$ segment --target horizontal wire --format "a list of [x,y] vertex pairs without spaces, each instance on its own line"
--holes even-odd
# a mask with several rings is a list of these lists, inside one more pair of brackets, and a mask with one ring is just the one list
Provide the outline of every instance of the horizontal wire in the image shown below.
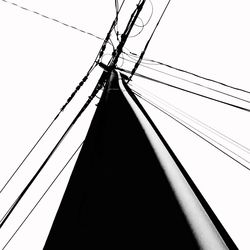
[[[142,74],[136,73],[133,74],[138,77],[139,77],[152,81],[165,85],[169,87],[177,89],[191,94],[196,95],[200,97],[204,98],[220,103],[236,108],[245,111],[250,112],[250,109],[246,108],[230,103],[223,101],[204,95],[182,88],[176,86],[159,80],[155,79],[151,77],[146,76]],[[120,68],[117,68],[118,70],[131,74],[131,71]]]
[[100,40],[104,40],[104,38],[102,38],[94,34],[83,30],[75,26],[71,25],[68,24],[59,20],[50,17],[33,10],[29,9],[30,8],[25,7],[13,2],[6,0],[0,0],[6,3],[10,4],[24,10],[40,16],[47,19],[58,23],[72,29],[76,30],[80,32],[96,38]]
[[84,142],[82,142],[71,156],[67,162],[54,179],[51,184],[50,184],[42,195],[33,207],[25,218],[12,235],[4,246],[3,248],[4,250],[11,241],[16,234],[27,220],[32,213],[44,197],[50,189],[55,182],[65,169],[70,162],[81,147],[82,147],[83,143]]
[[174,110],[178,113],[192,121],[206,129],[220,137],[220,138],[225,140],[229,143],[233,145],[239,149],[249,154],[250,153],[250,149],[231,138],[217,130],[201,121],[198,119],[190,115],[182,110],[178,108],[161,98],[155,95],[149,91],[143,88],[130,83],[131,86],[139,89],[145,92],[149,95],[156,100],[157,100],[163,104],[164,105],[170,106],[170,108]]
[[[148,100],[139,93],[133,90],[132,90],[134,94],[148,103],[168,116],[183,126],[196,135],[211,145],[224,154],[239,164],[246,169],[250,171],[250,168],[248,167],[244,164],[236,159],[232,156],[226,152],[222,150],[222,149],[215,145],[210,141],[200,135],[199,133],[204,135],[213,141],[214,141],[213,139],[206,135],[201,132],[190,125],[185,125],[186,122],[185,122],[168,112],[163,110],[156,105],[152,103],[152,102]],[[217,144],[224,148],[233,153],[240,158],[242,158],[242,157],[238,155],[229,149],[228,149],[223,145],[215,141]],[[200,132],[198,133],[196,132],[194,130],[198,131]],[[243,158],[247,163],[248,161]],[[192,128],[194,129],[191,129]]]
[[[163,71],[156,69],[153,68],[145,65],[144,66],[142,62],[140,65],[140,66],[157,72],[173,77],[177,79],[182,80],[189,83],[193,84],[200,87],[205,88],[210,90],[230,97],[247,103],[250,103],[250,101],[236,96],[234,95],[229,94],[219,90],[212,88],[196,82],[186,79],[182,77],[177,76]],[[134,63],[134,62],[125,58],[124,59],[124,60],[129,62]]]

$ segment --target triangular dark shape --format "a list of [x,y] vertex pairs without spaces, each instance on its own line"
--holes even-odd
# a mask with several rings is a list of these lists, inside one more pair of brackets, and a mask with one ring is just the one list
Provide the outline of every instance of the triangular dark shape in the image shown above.
[[82,149],[75,166],[47,240],[44,249],[120,249],[125,246],[129,249],[137,248],[142,249],[146,247],[160,249],[199,249],[198,245],[168,182],[164,172],[136,116],[118,86],[117,74],[115,73],[114,78],[109,87],[106,88],[98,106]]

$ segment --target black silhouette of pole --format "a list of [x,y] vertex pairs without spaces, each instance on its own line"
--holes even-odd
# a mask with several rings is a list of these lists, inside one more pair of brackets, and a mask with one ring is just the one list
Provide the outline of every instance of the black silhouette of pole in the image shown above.
[[[126,80],[119,76],[117,72],[112,71],[101,98],[91,124],[83,146],[74,168],[43,250],[58,249],[122,249],[129,249],[133,248],[140,249],[195,249],[211,250],[238,249],[216,218],[210,219],[211,213],[207,213],[209,206],[204,202],[200,202],[201,196],[198,191],[194,192],[187,177],[183,172],[183,167],[169,147],[163,143],[158,133],[154,131],[152,123],[147,121],[148,116],[138,102],[126,85]],[[123,79],[123,84],[118,82],[119,77]]]
[[[113,71],[126,40],[126,36],[124,36],[108,65],[101,64],[107,74],[107,83],[87,135],[84,145],[79,155],[43,250],[48,250],[56,248],[103,249],[137,248],[164,249],[198,249],[211,250],[238,249],[210,208],[168,145],[164,144],[158,132],[154,132],[155,126],[151,123],[143,127],[140,116],[149,118],[136,99],[125,94],[128,90],[123,76],[124,86],[123,90],[118,83],[119,75]],[[166,155],[159,153],[157,148],[152,141],[160,142],[161,151],[165,150]]]

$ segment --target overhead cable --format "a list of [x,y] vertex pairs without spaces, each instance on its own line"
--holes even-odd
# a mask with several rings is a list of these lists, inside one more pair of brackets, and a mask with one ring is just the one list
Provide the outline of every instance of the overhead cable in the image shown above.
[[82,142],[71,156],[69,159],[60,171],[53,180],[39,199],[27,215],[22,222],[15,231],[6,243],[2,249],[5,249],[7,246],[11,241],[16,234],[21,228],[38,205],[42,200],[47,193],[55,182],[65,169],[68,165],[75,155],[79,150],[82,147],[83,143],[84,142]]
[[52,126],[58,118],[60,115],[65,109],[67,105],[71,102],[75,95],[77,93],[84,83],[88,78],[89,75],[95,66],[96,63],[94,63],[89,70],[86,75],[80,82],[74,91],[71,95],[67,100],[55,117],[53,119],[49,125],[41,135],[35,143],[31,148],[22,161],[14,171],[10,177],[8,179],[3,186],[0,191],[0,195],[2,193],[9,183],[13,178],[34,150],[47,133]]
[[[110,39],[111,33],[117,24],[117,16],[116,17],[112,23],[110,28],[97,55],[94,61],[88,70],[86,74],[79,83],[75,89],[69,97],[58,113],[46,129],[32,147],[24,158],[23,160],[8,179],[3,186],[0,191],[0,195],[6,187],[21,167],[39,143],[46,134],[51,127],[58,118],[60,115],[66,108],[75,96],[76,94],[87,80],[89,76],[96,66],[98,65],[102,58],[105,50],[106,46]],[[117,15],[119,15],[121,9],[123,5],[123,3],[118,10],[118,11]]]
[[15,208],[25,194],[36,179],[47,163],[51,158],[65,138],[66,136],[70,131],[74,125],[92,101],[96,95],[103,85],[103,82],[105,78],[106,78],[104,73],[99,80],[97,85],[92,92],[88,99],[82,107],[68,127],[63,134],[59,140],[53,148],[45,160],[41,165],[29,182],[25,187],[20,194],[13,203],[9,209],[5,214],[0,221],[0,229],[4,224],[8,218]]
[[67,24],[67,23],[61,21],[38,12],[30,9],[28,8],[15,3],[7,0],[0,0],[2,1],[17,7],[24,10],[40,16],[49,20],[52,21],[56,22],[67,27],[78,31],[87,35],[91,36],[100,40],[104,40],[104,39],[94,34],[83,30],[75,26]]
[[[153,4],[151,0],[149,0],[149,2],[151,6],[151,12],[149,16],[147,21],[145,22],[144,22],[143,26],[145,27],[150,21],[152,17],[154,12],[154,8]],[[136,26],[138,26],[137,24]]]
[[[159,83],[176,89],[201,97],[214,101],[220,103],[236,108],[245,111],[250,112],[250,109],[246,108],[230,103],[223,101],[210,97],[194,92],[171,84],[155,79],[151,77],[146,76],[138,73],[134,73],[134,75],[135,75],[142,78]],[[119,68],[118,68],[119,70],[127,73],[132,74],[132,72],[131,71]]]
[[170,115],[182,122],[184,124],[185,124],[194,130],[196,130],[200,134],[208,138],[212,141],[214,142],[228,151],[247,163],[250,164],[250,161],[249,161],[243,157],[233,151],[222,144],[213,139],[207,135],[191,125],[175,115],[174,115],[168,111],[167,111],[158,105],[154,103],[150,100],[139,93],[140,92],[135,91],[133,92],[137,94],[144,98],[145,102],[146,101],[162,112],[168,115]]
[[139,15],[144,5],[146,0],[140,0],[138,3],[136,8],[132,13],[129,20],[127,25],[121,37],[121,40],[117,47],[113,52],[113,57],[110,61],[108,66],[110,69],[110,66],[115,67],[123,48],[126,41],[135,23],[135,22]]
[[144,29],[145,26],[147,26],[151,19],[154,11],[153,5],[151,0],[149,0],[149,2],[151,6],[151,12],[146,22],[143,22],[145,21],[141,18],[139,17],[136,19],[140,20],[141,24],[141,25],[137,23],[135,23],[135,26],[139,28],[141,28],[141,30],[140,30],[134,35],[128,36],[131,38],[137,37],[137,36],[141,34]]
[[[239,161],[229,154],[214,144],[213,143],[202,136],[200,135],[203,134],[203,135],[205,134],[201,132],[190,125],[187,125],[187,123],[168,112],[167,112],[155,104],[151,102],[151,101],[144,97],[139,93],[133,90],[134,94],[159,110],[177,122],[202,139],[211,145],[224,154],[239,164],[246,169],[250,171],[250,168],[246,166],[246,165]],[[224,146],[217,142],[216,143],[226,149],[240,158],[242,158],[242,157],[232,151]],[[213,139],[206,135],[204,135],[208,138],[214,141]],[[246,162],[248,162],[248,161],[243,158]],[[200,133],[195,132],[195,130],[199,132]]]
[[53,119],[49,125],[41,135],[35,143],[31,148],[22,161],[15,170],[5,183],[2,188],[1,187],[0,194],[1,194],[9,183],[13,178],[25,162],[27,159],[37,146],[44,137],[55,122],[68,105],[72,100],[76,94],[87,80],[90,74],[97,65],[99,61],[99,58],[98,58],[101,52],[102,51],[100,51],[94,62],[89,69],[87,73],[84,77],[79,83],[77,87],[75,89],[57,114]]
[[46,129],[39,138],[29,151],[22,161],[12,174],[8,179],[3,186],[0,191],[0,195],[6,187],[18,171],[27,159],[29,156],[33,151],[45,135],[51,127],[58,117],[61,112],[61,110],[52,121]]
[[[214,92],[216,92],[223,95],[228,96],[235,99],[248,103],[250,103],[250,101],[236,96],[228,93],[226,93],[223,91],[218,90],[208,86],[206,86],[202,84],[186,79],[182,77],[171,74],[157,69],[155,69],[151,67],[144,65],[145,64],[141,62],[140,66],[157,72],[167,75],[180,80],[187,82],[200,87],[210,90]],[[134,62],[125,58],[124,59],[124,60],[129,62],[134,63]],[[126,55],[128,54],[126,53],[125,53]]]
[[[192,75],[201,79],[209,81],[223,86],[229,88],[246,93],[250,94],[250,91],[237,87],[230,85],[216,80],[210,79],[212,78],[205,77],[195,73],[189,72],[191,71],[181,69],[159,61],[151,59],[146,59],[144,58],[143,60],[154,63],[165,66],[172,69],[185,73]],[[140,56],[135,53],[133,53],[131,52],[132,55],[139,57]]]
[[[34,175],[17,198],[13,203],[9,209],[2,218],[0,222],[0,228],[2,227],[17,205],[25,194],[36,179],[47,163],[65,138],[79,118],[89,105],[102,87],[104,86],[107,80],[111,73],[109,70],[107,71],[104,70],[99,80],[91,94],[88,99],[82,107],[59,140]],[[124,32],[122,41],[118,46],[116,51],[113,54],[113,56],[109,63],[109,67],[115,67],[116,64],[125,42],[133,26],[135,21],[139,14],[146,0],[140,0],[139,3],[134,11],[131,16],[128,24]],[[116,18],[112,24],[110,29],[107,35],[108,38],[111,33],[113,28],[116,23]],[[103,53],[102,47],[101,50]],[[107,40],[109,39],[104,39]]]
[[152,32],[147,42],[146,43],[144,48],[139,57],[138,61],[136,62],[134,67],[127,82],[129,82],[132,78],[134,74],[139,66],[143,58],[145,53],[152,38],[163,17],[171,1],[172,0],[169,0],[166,5],[161,15]]
[[138,25],[136,24],[134,25],[140,28],[140,29],[136,34],[128,36],[130,37],[128,38],[134,38],[138,36],[143,32],[144,28],[144,26],[145,26],[143,21],[140,17],[136,18],[141,21],[142,25]]
[[[123,1],[120,7],[119,6],[119,1],[117,0],[115,0],[116,17],[116,26],[118,27],[118,20],[119,14],[122,8],[125,1],[126,0],[123,0]],[[116,28],[115,26],[114,30],[117,38],[117,41],[119,41],[119,33],[118,28]]]
[[137,86],[133,83],[134,84],[130,83],[130,86],[144,92],[152,98],[164,105],[168,106],[169,107],[176,112],[185,117],[191,121],[202,127],[206,129],[217,136],[226,141],[232,145],[245,152],[249,154],[250,154],[250,149],[236,141],[224,134],[219,131],[208,125],[196,118],[190,115],[182,110],[171,104],[165,100],[155,95],[151,92],[141,87]]
[[[124,54],[132,60],[132,61],[127,60],[130,62],[135,63],[136,63],[136,60],[137,62],[139,56],[136,55],[138,54],[132,55],[135,53],[131,52],[128,48],[124,48],[129,52],[125,52],[123,51]],[[146,65],[159,65],[156,63],[151,63],[145,62],[144,58],[141,63],[141,64]]]

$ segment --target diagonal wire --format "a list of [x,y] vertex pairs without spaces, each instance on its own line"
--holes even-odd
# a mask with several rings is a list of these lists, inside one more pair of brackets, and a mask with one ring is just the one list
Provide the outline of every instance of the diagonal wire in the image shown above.
[[[42,139],[46,134],[50,128],[72,100],[76,94],[87,80],[89,76],[96,66],[97,66],[101,59],[103,55],[106,48],[107,43],[109,42],[112,30],[114,29],[117,23],[117,16],[116,17],[111,26],[109,31],[106,36],[102,45],[94,61],[87,72],[87,73],[83,78],[62,107],[59,112],[55,117],[50,124],[42,134],[20,164],[19,165],[13,173],[8,179],[3,186],[0,191],[0,195],[19,170],[26,160],[36,147]],[[122,8],[124,1],[123,2],[118,11],[117,15],[119,15],[120,12]],[[2,0],[2,1],[10,3],[8,1],[4,0]]]
[[[187,125],[187,123],[168,112],[164,110],[155,104],[151,101],[144,97],[139,93],[133,90],[132,90],[134,94],[148,103],[152,106],[156,108],[174,120],[183,126],[196,135],[211,145],[224,154],[233,160],[246,169],[250,171],[250,168],[238,160],[236,159],[228,153],[224,151],[223,150],[201,135],[202,134],[211,140],[215,142],[219,145],[225,149],[226,149],[240,158],[247,162],[250,162],[246,160],[223,145],[215,141],[211,138],[193,127],[191,125]],[[195,132],[195,130],[199,132],[200,133]]]
[[[155,60],[151,59],[144,59],[142,60],[146,61],[158,64],[158,65],[162,65],[175,70],[191,75],[192,75],[201,79],[209,81],[223,86],[229,88],[246,93],[250,94],[250,91],[246,90],[241,88],[235,87],[231,85],[206,77],[200,75],[189,71],[188,70],[184,70],[177,67],[172,66],[168,64]],[[131,54],[137,57],[139,57],[140,56],[135,53],[130,52]]]
[[38,205],[50,189],[55,182],[65,169],[75,155],[82,146],[83,144],[83,142],[82,142],[71,156],[67,162],[54,179],[51,184],[50,184],[42,195],[30,211],[27,215],[22,222],[15,231],[6,243],[2,249],[5,249],[7,246],[11,241],[16,234],[21,228]]
[[168,115],[170,115],[175,118],[182,122],[184,124],[185,124],[194,130],[198,131],[200,134],[208,138],[212,141],[219,145],[230,152],[235,155],[249,164],[250,164],[250,161],[246,160],[245,158],[234,152],[225,146],[213,139],[207,135],[191,125],[186,122],[180,118],[179,118],[168,111],[167,111],[158,105],[157,105],[150,100],[140,94],[139,92],[135,91],[133,92],[137,94],[137,95],[141,95],[142,99],[143,97],[145,101],[152,105],[159,110]]
[[130,74],[130,76],[127,82],[127,83],[131,81],[132,78],[140,64],[149,45],[149,44],[151,41],[164,15],[167,9],[168,8],[171,1],[172,0],[168,0],[168,1],[165,6],[158,21],[155,26],[149,38],[146,43],[142,52],[141,53]]
[[67,23],[61,21],[54,18],[52,18],[36,11],[30,9],[26,7],[20,5],[16,3],[6,0],[0,0],[6,3],[10,4],[24,10],[40,16],[47,19],[51,21],[53,21],[60,24],[72,29],[76,30],[87,35],[91,36],[100,40],[104,40],[104,39],[94,34],[83,30],[75,26],[67,24]]
[[[250,103],[250,101],[230,94],[213,88],[190,80],[168,73],[165,72],[145,65],[144,66],[142,62],[140,65],[140,66],[157,72],[173,77],[177,79],[182,80],[189,83],[193,84],[200,87],[205,88],[207,89],[230,97],[247,103]],[[129,62],[134,63],[134,62],[125,58],[124,60],[128,61]],[[126,55],[128,54],[126,53],[125,53]]]
[[103,73],[97,84],[88,99],[84,104],[73,120],[67,128],[59,140],[53,148],[47,157],[41,165],[35,174],[16,199],[13,203],[9,209],[2,218],[0,222],[0,229],[4,225],[8,218],[30,187],[39,175],[40,173],[56,151],[67,135],[80,117],[84,111],[85,111],[92,101],[101,88],[104,83],[104,80],[107,74]]
[[116,26],[118,27],[114,28],[114,29],[116,36],[118,42],[120,42],[119,35],[118,24],[118,20],[119,14],[125,2],[125,0],[123,0],[122,4],[121,5],[120,7],[119,4],[118,0],[115,0],[115,4],[116,16]]
[[146,93],[156,100],[157,100],[163,104],[168,106],[173,110],[192,121],[206,129],[215,134],[221,138],[245,152],[249,154],[250,153],[250,149],[236,141],[224,134],[219,131],[208,125],[196,118],[188,114],[182,110],[169,103],[163,99],[155,95],[149,91],[143,88],[130,83],[130,86],[134,87]]
[[[95,97],[101,88],[104,86],[108,76],[110,72],[103,71],[103,72],[99,80],[91,94],[88,99],[84,104],[73,120],[67,128],[59,140],[50,152],[46,159],[44,161],[31,179],[13,203],[9,209],[2,218],[0,222],[0,228],[2,227],[16,207],[22,198],[36,179],[47,163],[56,151],[65,138],[77,121],[82,114],[87,108]],[[100,50],[99,55],[98,53],[99,58],[101,58],[104,52],[105,46],[106,46],[105,42],[108,42],[110,35],[114,28],[117,22],[117,18],[115,18],[107,35],[103,45]],[[141,9],[144,3],[146,1],[144,0],[142,4],[137,6],[137,9],[134,11],[138,16],[140,7]],[[118,56],[117,55],[114,59],[114,60],[118,60]],[[112,61],[112,62],[115,66],[116,61]],[[126,31],[129,32],[129,28],[131,30],[130,26]],[[131,19],[133,16],[132,14]],[[138,11],[137,13],[135,12]]]
[[[84,83],[88,78],[88,77],[93,70],[97,65],[98,55],[95,61],[91,66],[84,78],[82,79],[78,85],[75,90],[67,100],[67,101],[60,110],[49,125],[42,134],[31,148],[20,164],[18,166],[12,174],[8,179],[3,186],[0,191],[0,195],[2,193],[9,183],[13,178],[25,162],[30,155],[34,150],[43,138],[44,137],[55,122],[63,111],[64,111],[66,107],[71,101],[75,95],[79,90]],[[98,56],[100,53],[99,51],[99,53]]]
[[[151,77],[146,76],[142,74],[136,73],[132,73],[135,75],[142,78],[156,82],[167,86],[170,87],[183,91],[188,93],[202,97],[213,101],[227,105],[244,111],[250,112],[250,109],[243,107],[230,103],[223,101],[210,97],[192,91],[179,87],[176,86],[159,80],[155,79]],[[119,69],[121,71],[132,74],[131,73],[131,71],[119,68],[116,69]]]

